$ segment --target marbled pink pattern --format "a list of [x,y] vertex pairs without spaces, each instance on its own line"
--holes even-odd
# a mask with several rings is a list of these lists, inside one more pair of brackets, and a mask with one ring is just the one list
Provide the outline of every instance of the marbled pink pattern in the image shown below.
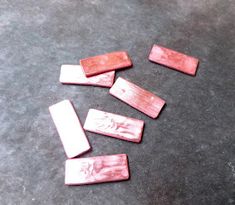
[[80,60],[80,64],[82,67],[86,76],[88,77],[106,72],[124,68],[132,66],[132,62],[127,53],[128,52],[122,51],[116,51],[118,52],[114,52],[101,55],[87,58],[86,59],[82,59]]
[[77,185],[90,184],[107,182],[116,181],[120,181],[129,179],[129,171],[127,155],[125,154],[119,154],[115,155],[101,156],[86,158],[82,158],[70,159],[66,161],[65,168],[65,185]]
[[147,91],[140,87],[120,77],[119,77],[111,88],[109,92],[110,92],[110,94],[125,102],[131,106],[135,108],[149,116],[153,118],[156,118],[159,114],[165,103],[165,101],[164,100],[148,91]]
[[65,152],[68,158],[72,158],[82,154],[87,151],[91,148],[83,129],[78,118],[74,109],[70,101],[69,100],[65,100],[60,102],[49,107],[49,110],[51,114],[53,120],[59,134],[61,140],[64,147]]
[[140,142],[142,138],[142,134],[144,125],[144,121],[119,115],[98,110],[94,109],[90,109],[87,116],[84,126],[84,129],[93,132],[97,133],[128,141],[130,141],[138,143]]
[[61,67],[60,78],[60,82],[64,84],[70,84],[85,85],[89,85],[105,87],[111,87],[113,84],[115,75],[115,71],[112,71],[108,72],[98,75],[90,77],[86,77],[81,66],[79,65],[62,65]]
[[149,56],[149,60],[166,66],[193,76],[196,74],[197,69],[199,61],[199,60],[195,58],[178,52],[167,48],[162,47],[158,45],[153,45],[152,49]]

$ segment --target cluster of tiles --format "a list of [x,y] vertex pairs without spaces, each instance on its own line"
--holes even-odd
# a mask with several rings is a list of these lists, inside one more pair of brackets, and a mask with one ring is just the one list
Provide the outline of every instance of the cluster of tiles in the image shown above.
[[[114,181],[120,181],[129,179],[129,173],[128,158],[126,154],[120,154],[101,156],[86,158],[75,158],[92,149],[84,131],[88,131],[111,137],[136,143],[141,142],[144,125],[144,121],[116,114],[94,109],[90,109],[85,120],[84,126],[82,126],[72,104],[68,99],[48,107],[60,137],[66,154],[68,158],[65,164],[65,185],[78,185],[100,183]],[[60,82],[64,84],[90,85],[110,88],[109,93],[115,97],[152,118],[157,118],[165,104],[165,100],[142,88],[120,77],[114,83],[115,75],[115,71],[119,69],[128,68],[132,66],[132,61],[125,51],[119,51],[80,60],[80,65],[61,65]],[[198,67],[198,59],[154,44],[148,57],[150,61],[166,66],[190,75],[195,75]]]

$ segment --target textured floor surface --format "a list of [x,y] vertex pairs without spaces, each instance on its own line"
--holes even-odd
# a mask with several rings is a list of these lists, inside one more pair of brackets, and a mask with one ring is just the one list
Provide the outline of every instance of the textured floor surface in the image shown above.
[[[34,204],[59,205],[177,205],[230,205],[235,204],[235,97],[235,20],[235,0],[148,0],[144,1],[134,0],[88,0],[42,0],[38,1],[24,0],[0,0],[0,138],[0,205],[30,205]],[[128,154],[131,173],[131,180],[124,182],[76,187],[64,187],[64,162],[66,158],[47,107],[66,98],[72,100],[83,124],[89,108],[98,109],[144,120],[146,124],[142,144],[136,144],[88,133],[89,140],[94,149],[85,156],[125,153]],[[154,120],[135,110],[108,94],[108,89],[83,86],[66,86],[59,83],[60,64],[76,64],[79,59],[117,50],[128,50],[135,66],[131,69],[118,72],[116,76],[121,76],[141,86],[166,100],[167,105],[158,119]],[[189,76],[150,62],[147,58],[153,42],[201,59],[196,77]]]

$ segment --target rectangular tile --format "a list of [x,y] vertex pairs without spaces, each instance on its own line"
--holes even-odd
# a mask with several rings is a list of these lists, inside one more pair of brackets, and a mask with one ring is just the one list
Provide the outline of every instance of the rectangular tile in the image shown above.
[[94,109],[90,109],[87,116],[84,126],[85,130],[112,137],[124,140],[138,143],[141,142],[144,125],[144,121],[119,115],[102,111]]
[[149,60],[159,64],[164,65],[171,68],[193,76],[196,74],[197,69],[199,61],[199,60],[195,58],[178,52],[158,45],[153,45],[152,49],[149,56]]
[[116,154],[118,155],[99,156],[95,157],[85,158],[70,159],[66,161],[65,166],[65,185],[77,185],[92,184],[99,183],[116,181],[120,181],[129,179],[129,171],[127,155],[125,154]]
[[118,52],[114,52],[101,55],[87,58],[86,59],[82,59],[80,60],[80,64],[82,67],[86,76],[88,77],[106,72],[124,68],[132,66],[132,62],[127,53],[128,52],[122,51],[116,51]]
[[60,78],[60,82],[64,84],[70,84],[85,85],[89,85],[105,87],[111,87],[113,84],[115,75],[115,71],[112,71],[101,74],[94,76],[90,77],[86,77],[81,66],[79,65],[62,65],[61,67]]
[[49,107],[49,110],[51,114],[53,120],[58,132],[64,148],[66,154],[68,158],[72,158],[82,154],[87,151],[91,148],[86,136],[74,109],[73,106],[69,100],[65,100],[60,102]]
[[111,88],[109,92],[110,92],[110,94],[125,102],[131,106],[135,108],[149,116],[153,118],[156,118],[159,114],[165,103],[165,101],[164,100],[148,91],[147,91],[136,85],[120,77],[119,77]]

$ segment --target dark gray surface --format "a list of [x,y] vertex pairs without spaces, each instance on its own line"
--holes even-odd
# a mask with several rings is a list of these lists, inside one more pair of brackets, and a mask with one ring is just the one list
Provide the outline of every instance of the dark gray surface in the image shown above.
[[[216,205],[235,204],[235,187],[234,131],[235,99],[234,94],[235,82],[235,24],[235,0],[229,0],[158,0],[146,1],[124,0],[110,1],[92,0],[88,1],[70,0],[42,0],[38,1],[22,0],[0,0],[0,7],[0,123],[0,205],[21,204],[25,205],[40,204],[123,205],[173,205],[183,204],[202,205]],[[87,133],[94,150],[84,156],[91,156],[120,153],[128,153],[131,173],[131,179],[125,182],[75,187],[64,187],[64,162],[66,158],[57,133],[48,111],[49,106],[64,99],[71,99],[83,124],[89,108],[96,108],[142,119],[146,124],[142,144],[135,144]],[[153,120],[116,99],[108,94],[108,89],[82,86],[63,86],[59,82],[60,65],[65,63],[74,64],[81,58],[118,50],[127,50],[132,58],[134,64],[134,68],[118,72],[116,76],[121,76],[153,92],[166,100],[168,104],[157,120]],[[149,62],[147,58],[152,43],[157,43],[199,58],[200,66],[196,77],[191,77]]]

